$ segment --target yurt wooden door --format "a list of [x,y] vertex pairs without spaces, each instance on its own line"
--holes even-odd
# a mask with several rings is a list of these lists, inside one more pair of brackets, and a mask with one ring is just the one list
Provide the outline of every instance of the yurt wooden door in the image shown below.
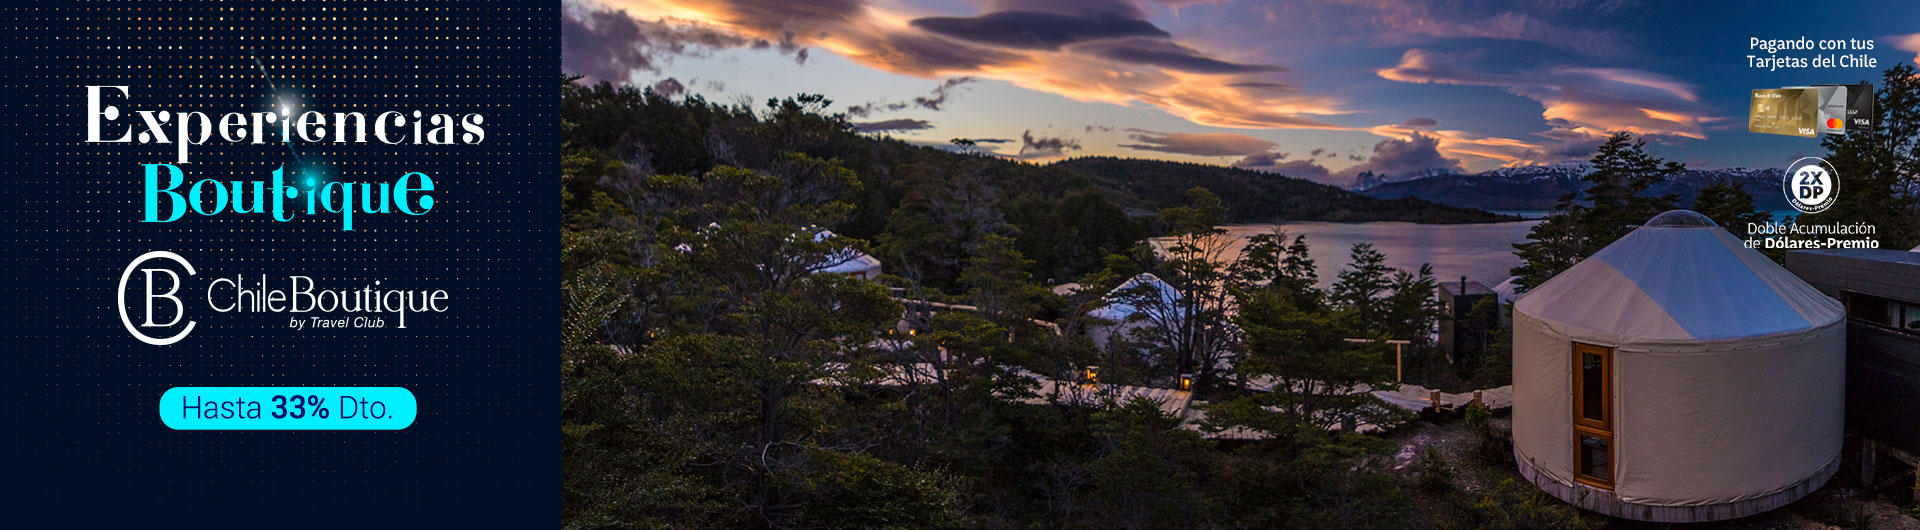
[[1573,343],[1574,393],[1575,478],[1580,482],[1597,488],[1613,489],[1613,443],[1612,384],[1613,376],[1612,349],[1588,344]]

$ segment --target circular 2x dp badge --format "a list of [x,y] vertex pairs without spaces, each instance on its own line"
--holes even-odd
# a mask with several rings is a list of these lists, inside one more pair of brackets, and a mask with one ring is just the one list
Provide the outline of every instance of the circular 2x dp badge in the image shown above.
[[1803,157],[1787,166],[1783,180],[1783,190],[1789,204],[1801,213],[1812,214],[1821,212],[1832,206],[1836,202],[1839,185],[1837,173],[1829,163],[1818,157]]

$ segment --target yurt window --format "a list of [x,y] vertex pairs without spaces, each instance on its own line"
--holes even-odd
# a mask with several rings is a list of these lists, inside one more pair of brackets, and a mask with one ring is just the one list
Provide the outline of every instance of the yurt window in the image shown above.
[[1908,330],[1920,330],[1920,304],[1916,304],[1852,292],[1845,292],[1849,316],[1858,321]]
[[1577,479],[1586,484],[1603,488],[1611,488],[1611,444],[1612,436],[1610,383],[1612,379],[1611,349],[1592,345],[1573,343],[1575,373],[1574,390]]

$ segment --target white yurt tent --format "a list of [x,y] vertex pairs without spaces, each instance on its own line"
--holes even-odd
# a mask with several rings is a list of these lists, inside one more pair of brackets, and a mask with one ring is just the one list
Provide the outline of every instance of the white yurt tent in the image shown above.
[[[882,265],[879,260],[865,253],[849,247],[828,256],[826,262],[814,268],[812,272],[838,274],[865,279],[876,279],[882,274]],[[833,231],[821,229],[814,236],[814,241],[818,242],[837,237]]]
[[1623,518],[1663,522],[1712,521],[1746,516],[1783,506],[1819,488],[1838,468],[1842,437],[1844,366],[1844,312],[1840,303],[1820,293],[1698,213],[1678,209],[1663,214],[1519,298],[1514,308],[1514,404],[1512,416],[1516,460],[1523,475],[1550,494],[1583,508]]
[[1518,286],[1516,282],[1521,278],[1517,276],[1512,276],[1490,290],[1496,295],[1498,303],[1503,304],[1513,303],[1516,299],[1518,295]]
[[[1141,273],[1109,291],[1103,299],[1105,305],[1092,310],[1087,314],[1102,322],[1088,327],[1088,335],[1098,348],[1104,349],[1114,335],[1124,335],[1134,329],[1152,324],[1143,319],[1135,319],[1134,315],[1143,311],[1158,312],[1150,315],[1165,318],[1176,318],[1177,302],[1183,298],[1177,288],[1150,273]],[[1138,296],[1128,296],[1135,293],[1143,293],[1142,286],[1146,287],[1145,300],[1159,307],[1139,308],[1132,302],[1141,301]]]

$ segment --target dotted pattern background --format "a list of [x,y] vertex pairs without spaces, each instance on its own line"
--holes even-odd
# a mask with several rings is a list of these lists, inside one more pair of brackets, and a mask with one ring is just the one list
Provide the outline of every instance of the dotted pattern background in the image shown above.
[[[6,3],[0,33],[0,262],[0,430],[9,521],[53,520],[89,526],[170,520],[308,526],[522,527],[551,524],[557,509],[557,292],[558,6],[554,3],[103,1],[80,3]],[[86,144],[86,85],[128,85],[131,97],[111,98],[122,111],[266,112],[279,103],[323,112],[484,114],[485,141],[471,145],[296,143],[297,157],[283,145],[207,141],[181,167],[188,179],[267,180],[275,167],[337,181],[388,183],[413,170],[429,174],[437,186],[430,215],[356,215],[354,232],[341,231],[338,216],[316,215],[278,223],[263,215],[188,216],[172,223],[142,223],[141,163],[175,162],[172,144]],[[418,395],[421,415],[404,431],[176,432],[157,419],[157,397],[173,386],[404,386]],[[215,314],[192,302],[214,278],[241,276],[251,285],[262,275],[281,289],[288,274],[310,275],[320,286],[446,289],[451,311],[408,316],[408,329],[313,330],[288,330],[289,314]],[[174,250],[199,269],[181,292],[198,327],[176,346],[152,347],[130,337],[116,314],[117,277],[133,258],[150,250]]]

